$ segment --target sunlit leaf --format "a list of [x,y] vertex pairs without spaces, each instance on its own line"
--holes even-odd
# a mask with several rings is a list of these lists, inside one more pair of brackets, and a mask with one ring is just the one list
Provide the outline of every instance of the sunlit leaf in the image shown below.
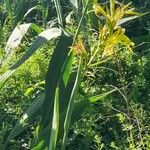
[[51,133],[49,145],[49,150],[55,150],[56,148],[57,139],[59,126],[59,88],[57,87],[56,89],[54,102],[54,106],[53,117],[52,124]]
[[103,93],[99,95],[88,97],[89,102],[93,102],[91,103],[96,102],[102,100],[109,95],[116,91],[116,89],[114,89],[108,92],[104,93]]
[[108,14],[106,13],[102,6],[98,4],[94,4],[93,7],[93,8],[95,12],[95,14],[99,16],[99,15],[103,15],[107,21],[108,20],[109,20]]
[[131,17],[127,17],[120,19],[117,23],[118,27],[119,26],[125,23],[134,19],[138,18],[140,16],[129,16]]
[[11,66],[9,70],[4,73],[4,74],[0,76],[0,86],[3,85],[3,84],[16,70],[17,69],[33,54],[38,48],[48,41],[59,37],[60,36],[62,32],[60,28],[51,28],[49,29],[48,29],[39,34],[39,36],[37,38],[30,47],[25,53],[15,64]]
[[69,0],[70,3],[73,8],[73,9],[77,14],[78,10],[78,0]]
[[115,0],[110,0],[110,7],[111,15],[113,18],[115,11]]
[[31,23],[27,23],[29,24],[24,24],[16,26],[16,27],[13,31],[7,42],[7,44],[5,48],[5,52],[6,56],[5,55],[6,59],[9,55],[10,58],[12,54],[14,49],[20,44],[22,39],[27,32],[29,28],[31,25]]

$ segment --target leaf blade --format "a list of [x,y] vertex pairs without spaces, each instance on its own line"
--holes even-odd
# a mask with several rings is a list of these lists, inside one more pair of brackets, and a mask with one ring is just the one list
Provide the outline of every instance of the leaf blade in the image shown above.
[[60,28],[52,28],[48,29],[39,34],[38,38],[36,39],[28,50],[15,64],[11,66],[9,70],[7,70],[4,74],[0,76],[0,89],[1,87],[6,80],[22,65],[27,59],[29,59],[32,54],[41,46],[48,41],[53,40],[51,39],[59,38],[57,37],[61,36],[62,32]]

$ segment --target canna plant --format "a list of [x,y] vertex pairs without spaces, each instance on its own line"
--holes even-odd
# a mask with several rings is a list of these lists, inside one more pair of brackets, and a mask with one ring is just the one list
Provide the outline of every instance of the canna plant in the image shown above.
[[[60,2],[59,0],[54,0],[54,2],[57,14],[58,23],[58,27],[54,27],[41,31],[41,28],[35,25],[33,29],[37,28],[40,33],[37,38],[23,56],[2,75],[0,77],[0,86],[2,87],[5,83],[8,78],[33,54],[34,54],[37,49],[45,43],[49,41],[54,39],[58,39],[57,43],[50,60],[48,69],[45,81],[45,92],[40,95],[31,103],[30,107],[26,110],[21,118],[12,130],[7,138],[5,143],[1,147],[1,149],[7,149],[10,140],[14,138],[24,131],[26,127],[24,125],[25,121],[29,124],[33,123],[36,120],[37,116],[40,116],[40,120],[35,132],[31,150],[55,150],[57,146],[57,140],[62,141],[62,145],[61,149],[65,150],[67,143],[67,139],[70,125],[81,115],[85,108],[89,106],[89,104],[98,101],[107,96],[118,89],[114,89],[105,93],[97,95],[87,96],[83,94],[84,98],[76,103],[75,99],[79,92],[81,82],[86,73],[85,73],[88,65],[93,63],[94,57],[95,55],[100,53],[103,60],[107,57],[112,58],[109,56],[115,55],[116,53],[117,46],[123,46],[127,48],[127,50],[131,51],[134,44],[132,42],[125,34],[125,31],[120,25],[125,22],[136,18],[140,16],[138,13],[134,12],[132,8],[130,8],[130,4],[125,5],[121,4],[117,7],[114,0],[109,0],[110,7],[106,6],[104,8],[96,2],[94,3],[93,8],[95,13],[99,18],[101,22],[101,16],[105,17],[104,18],[104,23],[100,23],[101,25],[99,28],[99,38],[98,45],[93,49],[89,53],[86,49],[83,40],[79,38],[82,32],[81,28],[85,18],[89,4],[93,4],[91,0],[83,1],[81,15],[79,10],[80,6],[77,0],[74,1],[70,0],[71,5],[76,15],[81,16],[76,31],[74,38],[68,33],[67,33],[63,23],[63,17]],[[8,59],[8,53],[13,53],[13,49],[17,47],[20,44],[23,37],[28,30],[29,27],[33,26],[33,24],[24,24],[19,26],[15,28],[7,43],[6,49],[7,49],[6,57],[4,61]],[[129,17],[123,17],[127,15],[132,15]],[[18,34],[13,35],[16,30]],[[75,65],[75,71],[72,69]],[[15,43],[15,47],[11,46]],[[25,28],[22,33],[22,28]],[[16,39],[18,40],[16,44]],[[77,64],[73,63],[76,62]]]

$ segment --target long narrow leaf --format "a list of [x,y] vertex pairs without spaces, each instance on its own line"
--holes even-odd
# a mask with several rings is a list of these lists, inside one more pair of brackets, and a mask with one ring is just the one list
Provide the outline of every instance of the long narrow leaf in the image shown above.
[[42,127],[44,127],[50,122],[52,115],[53,110],[54,96],[55,90],[59,81],[60,81],[62,75],[61,74],[64,64],[65,60],[68,58],[68,54],[70,49],[70,47],[72,43],[72,38],[68,35],[69,36],[64,35],[66,36],[61,36],[59,40],[52,56],[50,62],[48,70],[46,77],[46,81],[45,83],[46,87],[45,92],[45,101],[43,105],[43,115],[42,113],[43,118],[41,122]]
[[54,0],[55,5],[58,19],[59,24],[62,26],[63,26],[62,12],[61,9],[60,1],[58,0]]
[[[65,119],[66,110],[69,100],[71,94],[75,79],[75,76],[73,72],[70,76],[69,74],[67,75],[71,77],[69,77],[69,80],[66,87],[64,84],[64,81],[65,83],[68,81],[66,81],[65,82],[63,77],[61,84],[59,84],[60,103],[59,104],[59,112],[61,112],[60,114],[59,129],[58,136],[59,134],[59,139],[62,138],[63,132],[64,119]],[[33,146],[33,147],[37,147],[35,146],[38,145],[41,141],[45,141],[43,143],[43,145],[41,145],[41,149],[45,149],[45,147],[48,147],[50,138],[47,134],[48,133],[50,133],[51,129],[51,124],[52,126],[51,122],[52,120],[50,117],[50,122],[44,127],[40,133],[37,133],[38,137],[39,138],[35,139],[36,141],[34,145]],[[66,61],[68,62],[69,61],[70,63],[70,60],[67,59]],[[70,66],[71,65],[67,65],[66,67]],[[68,77],[64,79],[66,80],[68,78]],[[70,68],[71,70],[71,67]],[[65,115],[62,115],[63,114]]]
[[2,86],[4,82],[8,79],[8,77],[12,75],[16,70],[17,69],[33,54],[38,48],[48,41],[52,39],[58,38],[61,34],[62,33],[61,29],[57,28],[50,28],[52,29],[48,29],[39,34],[38,38],[36,39],[26,53],[10,68],[11,69],[7,71],[1,76],[0,77],[0,86]]
[[121,25],[125,23],[134,19],[139,18],[139,16],[129,16],[131,17],[126,17],[122,19],[120,19],[117,23],[117,25]]
[[[84,99],[85,100],[78,101],[80,102],[75,102],[72,115],[71,122],[70,124],[73,124],[76,120],[80,118],[85,109],[90,105],[90,102],[89,101]],[[40,149],[46,149],[48,147],[47,144],[49,141],[49,137],[48,139],[47,132],[48,134],[50,130],[48,130],[52,127],[49,125],[45,127],[43,131],[42,131],[40,136],[41,138],[39,139]],[[66,108],[64,111],[60,113],[60,125],[63,125],[66,113]],[[58,136],[59,138],[60,139],[61,139],[63,135],[62,136],[63,126],[59,126],[59,130],[61,131]],[[43,144],[41,146],[40,142],[41,143]],[[34,148],[32,149],[34,150]]]
[[64,134],[63,139],[62,150],[65,150],[66,142],[69,128],[71,119],[71,116],[73,111],[74,105],[74,101],[79,88],[80,82],[80,78],[82,66],[82,58],[81,56],[79,63],[77,74],[73,89],[71,95],[68,106],[65,120],[64,125]]
[[63,74],[63,77],[62,78],[64,86],[66,86],[68,82],[71,72],[72,65],[73,59],[73,55],[71,52],[68,58],[65,63],[64,68],[64,70],[62,74]]
[[[74,103],[74,105],[71,119],[70,124],[71,125],[80,118],[85,109],[91,105],[89,104],[102,100],[112,93],[116,91],[116,89],[114,89],[110,91],[103,94],[92,96],[86,97],[83,99],[79,101]],[[49,133],[51,127],[50,124],[46,126],[42,132],[41,132],[39,140],[38,138],[38,142],[39,144],[41,149],[45,149],[47,147],[49,140],[48,135],[47,137],[47,133]],[[66,104],[64,107],[61,103],[61,105],[64,109],[63,110],[60,106],[61,109],[59,125],[59,136],[58,134],[59,139],[61,139],[63,135],[64,130],[63,127],[64,121],[66,114]],[[69,98],[65,97],[67,96],[67,92],[66,92],[62,98],[61,100],[67,100]],[[70,86],[65,90],[68,91],[68,95],[71,95],[69,94],[72,90],[72,86],[71,88]],[[42,141],[43,145],[40,144]],[[72,83],[69,84],[72,85]],[[69,90],[70,89],[71,89],[70,91]],[[66,101],[62,101],[64,102]]]
[[110,0],[110,5],[111,17],[114,17],[115,9],[115,0]]
[[57,86],[55,94],[54,108],[53,117],[52,125],[51,134],[49,146],[49,150],[55,150],[56,146],[57,139],[59,126],[59,89]]
[[2,61],[2,65],[5,65],[7,63],[14,53],[14,51],[20,44],[23,38],[29,29],[30,28],[31,28],[37,32],[37,33],[41,32],[41,31],[40,27],[33,23],[25,23],[27,24],[22,24],[15,27],[15,28],[12,32],[7,42],[5,49],[5,56],[3,60]]
[[88,98],[89,102],[93,102],[91,103],[96,102],[103,99],[112,93],[118,90],[116,89],[114,89],[110,91],[99,95],[93,96],[92,96]]

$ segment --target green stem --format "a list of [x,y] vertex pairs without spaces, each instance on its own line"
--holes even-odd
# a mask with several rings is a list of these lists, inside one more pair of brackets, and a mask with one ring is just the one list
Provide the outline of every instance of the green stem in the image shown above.
[[85,15],[88,5],[90,0],[87,0],[85,7],[83,11],[83,13],[79,22],[78,27],[76,31],[76,33],[74,37],[73,44],[73,46],[75,42],[77,38],[77,37],[79,34],[82,22],[83,22],[83,19]]

